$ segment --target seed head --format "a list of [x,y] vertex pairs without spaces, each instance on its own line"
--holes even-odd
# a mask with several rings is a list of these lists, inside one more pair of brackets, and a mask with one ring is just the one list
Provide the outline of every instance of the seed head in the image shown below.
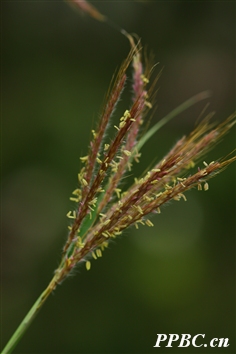
[[[76,210],[67,212],[67,217],[72,221],[67,241],[64,247],[62,261],[56,272],[59,283],[63,280],[77,264],[86,260],[85,264],[88,271],[91,267],[91,262],[86,259],[90,256],[95,260],[101,257],[110,240],[117,237],[127,228],[133,225],[138,228],[140,224],[150,227],[154,226],[153,222],[147,217],[153,214],[160,214],[162,206],[171,200],[178,201],[187,201],[185,193],[195,187],[199,190],[207,191],[209,187],[208,180],[214,176],[236,159],[235,157],[213,161],[209,163],[200,160],[229,130],[235,123],[235,113],[223,122],[219,124],[211,123],[212,114],[208,115],[188,136],[183,136],[163,158],[139,178],[135,177],[134,182],[129,188],[125,189],[124,176],[132,170],[133,162],[139,162],[140,154],[138,142],[150,109],[155,106],[155,85],[159,75],[152,81],[153,61],[145,56],[145,60],[142,59],[143,52],[139,41],[137,46],[132,45],[132,49],[113,80],[107,95],[97,128],[93,130],[88,155],[80,158],[83,166],[78,176],[79,187],[74,191],[70,200],[76,203]],[[124,113],[120,119],[119,125],[115,126],[113,138],[105,139],[107,129],[116,106],[124,88],[127,76],[127,69],[131,64],[133,69],[133,93],[131,105]],[[196,170],[196,163],[201,167]]]

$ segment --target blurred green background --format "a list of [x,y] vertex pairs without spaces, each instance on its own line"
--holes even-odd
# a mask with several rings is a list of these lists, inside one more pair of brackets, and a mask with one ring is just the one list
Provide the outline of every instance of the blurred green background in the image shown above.
[[[80,165],[79,157],[86,154],[90,132],[97,118],[112,75],[129,51],[129,44],[126,38],[105,24],[80,15],[63,2],[19,2],[2,2],[2,245],[2,347],[7,341],[35,300],[48,284],[60,259],[61,250],[67,234],[67,213],[73,205],[69,200],[70,192],[78,186],[76,178]],[[209,192],[192,191],[187,194],[188,202],[173,203],[154,219],[155,228],[130,229],[120,239],[116,240],[98,261],[92,261],[92,269],[88,273],[82,265],[75,275],[64,282],[47,301],[40,313],[14,352],[21,353],[183,353],[235,353],[235,166],[231,165],[228,169],[211,181]],[[215,120],[225,119],[235,108],[235,6],[234,2],[136,1],[96,1],[99,10],[128,31],[137,33],[142,39],[142,43],[155,53],[156,62],[160,62],[156,69],[156,74],[164,66],[164,70],[158,85],[158,108],[153,119],[153,124],[182,102],[200,91],[211,89],[213,93],[208,110],[216,110]],[[201,102],[171,122],[145,146],[141,162],[136,170],[138,175],[155,158],[160,159],[182,135],[191,131],[206,102]],[[215,337],[229,337],[229,348],[154,348],[158,333],[173,333],[206,334],[206,342]],[[225,155],[235,149],[235,129],[204,159],[209,162]],[[116,116],[126,108],[131,90],[129,82]]]

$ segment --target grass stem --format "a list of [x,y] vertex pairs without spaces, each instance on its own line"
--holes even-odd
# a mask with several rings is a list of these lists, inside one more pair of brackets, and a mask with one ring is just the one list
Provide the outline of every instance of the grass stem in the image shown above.
[[42,293],[33,305],[27,314],[14,333],[7,343],[3,350],[2,350],[1,354],[8,354],[12,353],[13,350],[18,342],[25,333],[28,328],[29,327],[44,303],[48,297],[55,288],[57,283],[57,276],[55,275],[51,281],[48,286]]

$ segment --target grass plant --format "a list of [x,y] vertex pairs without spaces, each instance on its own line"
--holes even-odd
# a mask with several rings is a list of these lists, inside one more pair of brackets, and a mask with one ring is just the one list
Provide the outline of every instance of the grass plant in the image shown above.
[[[154,227],[151,215],[160,213],[163,205],[171,201],[180,202],[187,201],[186,192],[194,188],[205,191],[209,190],[209,179],[215,176],[236,160],[236,156],[228,156],[215,161],[205,161],[204,157],[227,133],[235,123],[236,114],[234,113],[224,121],[218,124],[212,120],[214,114],[210,113],[198,123],[192,132],[178,140],[168,153],[159,161],[150,167],[144,166],[142,175],[134,177],[132,173],[132,166],[141,160],[141,150],[144,144],[165,124],[171,119],[197,102],[209,97],[209,92],[204,92],[191,98],[177,108],[151,128],[147,129],[150,119],[156,107],[156,83],[161,73],[155,74],[155,63],[152,55],[148,55],[143,49],[140,40],[124,31],[120,30],[129,40],[131,48],[126,58],[113,78],[105,100],[98,124],[91,132],[91,138],[87,155],[80,158],[82,166],[81,170],[78,174],[78,188],[73,191],[70,200],[75,203],[74,209],[68,211],[67,216],[69,220],[68,235],[66,242],[63,248],[61,261],[50,283],[37,300],[3,350],[1,354],[10,354],[48,297],[73,271],[78,266],[84,263],[85,269],[90,270],[93,263],[102,256],[110,241],[120,236],[124,230],[132,226],[138,229],[140,225]],[[125,88],[130,67],[132,67],[132,95],[130,105],[120,118],[118,125],[113,125],[112,117]],[[86,1],[72,1],[73,5],[100,21],[109,21]],[[127,183],[131,178],[133,182],[126,187]]]

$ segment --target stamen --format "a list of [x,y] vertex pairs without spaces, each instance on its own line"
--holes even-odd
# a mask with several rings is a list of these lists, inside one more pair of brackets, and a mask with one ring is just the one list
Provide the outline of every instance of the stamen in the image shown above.
[[86,269],[89,270],[91,269],[91,262],[90,261],[86,261]]
[[86,162],[88,160],[88,156],[83,156],[85,157],[80,157],[80,159],[82,162]]

